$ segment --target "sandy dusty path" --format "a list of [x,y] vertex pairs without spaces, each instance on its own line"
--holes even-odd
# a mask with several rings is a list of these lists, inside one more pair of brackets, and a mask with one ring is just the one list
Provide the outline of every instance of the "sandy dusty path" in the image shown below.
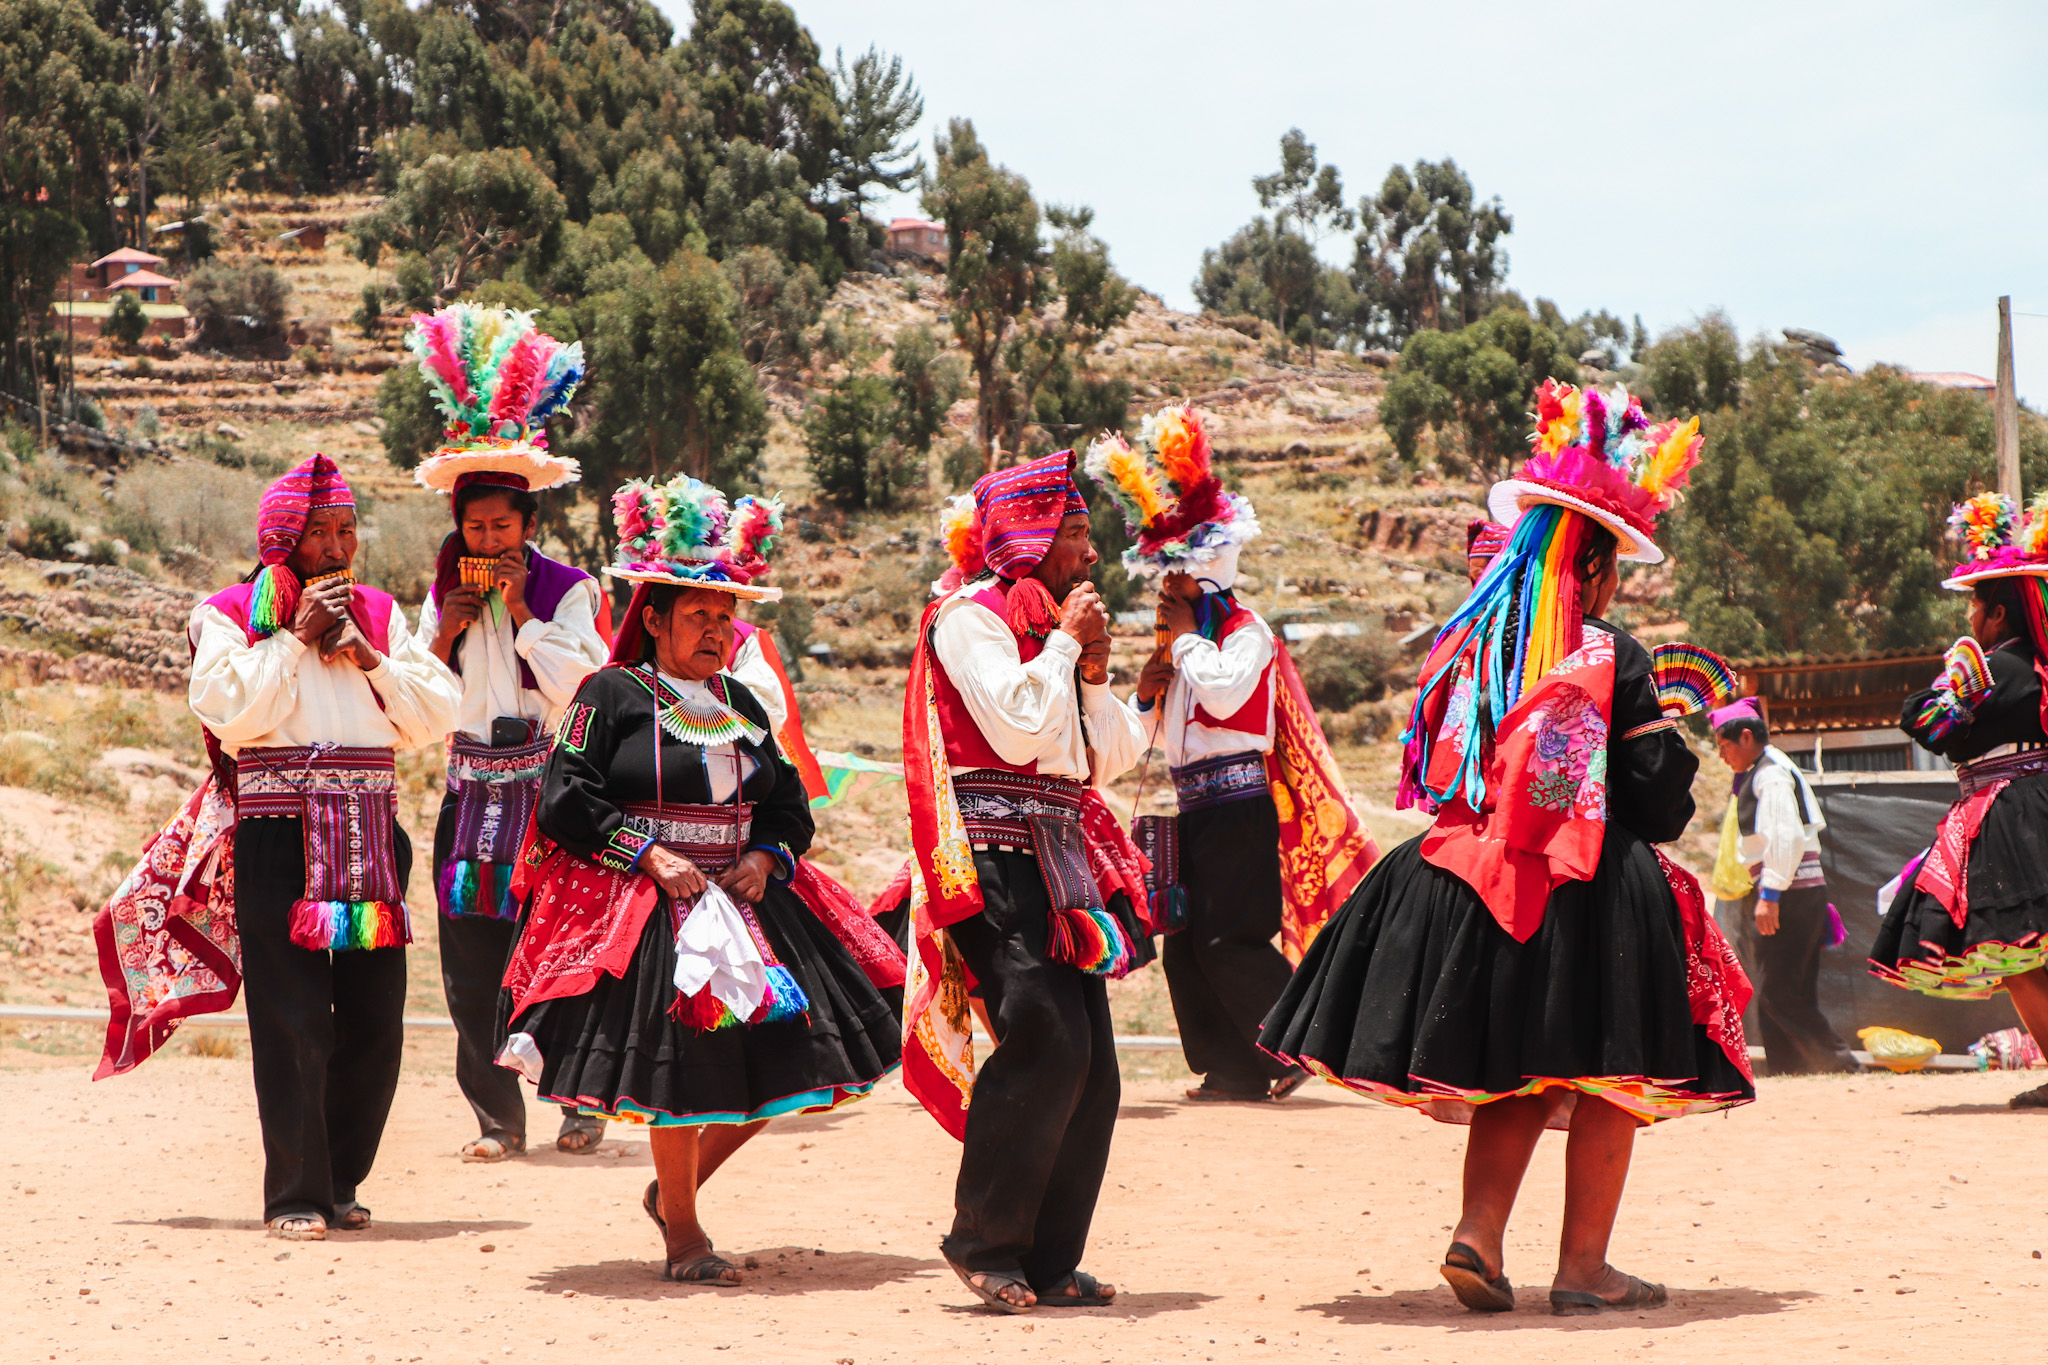
[[[469,1129],[441,1039],[415,1044],[380,1167],[363,1193],[380,1218],[373,1232],[290,1246],[263,1238],[257,1222],[260,1155],[246,1062],[164,1054],[130,1077],[91,1086],[79,1059],[2,1053],[10,1138],[0,1179],[0,1358],[19,1360],[442,1362],[645,1360],[844,1361],[1402,1359],[1478,1361],[1767,1359],[1822,1361],[2037,1359],[2048,1318],[2048,1212],[2033,1176],[2048,1145],[2048,1119],[2003,1108],[2028,1078],[2008,1074],[1765,1081],[1761,1103],[1729,1116],[1681,1121],[1644,1136],[1614,1251],[1618,1264],[1673,1285],[1674,1307],[1652,1314],[1590,1320],[1549,1318],[1537,1293],[1505,1319],[1462,1312],[1433,1272],[1451,1220],[1462,1133],[1317,1087],[1276,1110],[1183,1106],[1171,1081],[1131,1081],[1089,1267],[1127,1287],[1112,1311],[995,1319],[978,1310],[937,1258],[956,1149],[897,1086],[833,1117],[778,1123],[706,1191],[706,1218],[722,1248],[760,1263],[742,1291],[667,1286],[655,1277],[659,1242],[634,1202],[650,1174],[645,1140],[616,1125],[602,1155],[464,1167],[452,1154]],[[1509,1250],[1512,1279],[1544,1287],[1556,1226],[1562,1143],[1552,1136],[1539,1153]]]

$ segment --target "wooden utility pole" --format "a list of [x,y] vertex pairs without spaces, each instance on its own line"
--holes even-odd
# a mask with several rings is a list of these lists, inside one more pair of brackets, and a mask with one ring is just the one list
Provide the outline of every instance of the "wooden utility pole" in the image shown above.
[[1995,399],[1994,403],[1995,437],[1999,491],[2018,505],[2022,499],[2019,453],[2016,395],[2011,324],[2010,296],[2000,296],[1998,303],[1999,324]]

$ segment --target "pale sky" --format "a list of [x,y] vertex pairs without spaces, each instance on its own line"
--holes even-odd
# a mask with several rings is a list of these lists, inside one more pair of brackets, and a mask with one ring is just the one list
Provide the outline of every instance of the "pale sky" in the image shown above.
[[[1793,325],[1833,335],[1857,367],[1883,360],[1918,369],[1994,373],[1997,295],[2012,294],[2016,311],[2048,314],[2048,262],[2041,239],[2048,208],[2048,6],[2020,3],[1723,3],[1718,5],[1270,3],[1040,0],[937,5],[869,0],[793,0],[821,47],[900,52],[926,95],[928,133],[951,116],[969,116],[995,159],[1027,177],[1041,202],[1087,203],[1119,269],[1175,306],[1189,309],[1200,256],[1259,211],[1249,180],[1276,167],[1279,136],[1296,125],[1343,174],[1348,199],[1375,188],[1393,162],[1455,158],[1483,198],[1498,195],[1514,218],[1508,283],[1528,297],[1642,317],[1653,334],[1720,307],[1746,336]],[[2014,320],[2019,392],[2048,406],[2048,316]],[[688,0],[659,0],[686,29]],[[1351,247],[1340,238],[1324,254],[1347,264]]]

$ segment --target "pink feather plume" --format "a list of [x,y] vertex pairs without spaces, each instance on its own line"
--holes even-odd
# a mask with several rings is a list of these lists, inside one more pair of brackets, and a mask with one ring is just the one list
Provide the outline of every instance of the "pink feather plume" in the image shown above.
[[444,312],[431,315],[415,313],[410,320],[419,329],[427,345],[427,362],[453,393],[458,403],[469,403],[472,398],[465,367],[460,358],[456,318]]
[[544,378],[550,356],[558,343],[543,333],[529,331],[515,341],[502,364],[496,393],[488,413],[493,425],[508,420],[524,426],[538,390]]

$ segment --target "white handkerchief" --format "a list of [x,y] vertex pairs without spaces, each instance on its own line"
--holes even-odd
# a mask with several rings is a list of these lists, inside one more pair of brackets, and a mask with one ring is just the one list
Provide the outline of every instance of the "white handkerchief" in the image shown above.
[[532,1037],[524,1032],[517,1032],[509,1035],[496,1060],[496,1064],[516,1072],[526,1080],[538,1084],[541,1076],[543,1059]]
[[674,983],[686,997],[708,988],[714,997],[729,1008],[737,1018],[745,1022],[759,1009],[768,988],[768,969],[741,913],[720,887],[708,884],[694,906],[685,913],[674,944],[677,958]]

